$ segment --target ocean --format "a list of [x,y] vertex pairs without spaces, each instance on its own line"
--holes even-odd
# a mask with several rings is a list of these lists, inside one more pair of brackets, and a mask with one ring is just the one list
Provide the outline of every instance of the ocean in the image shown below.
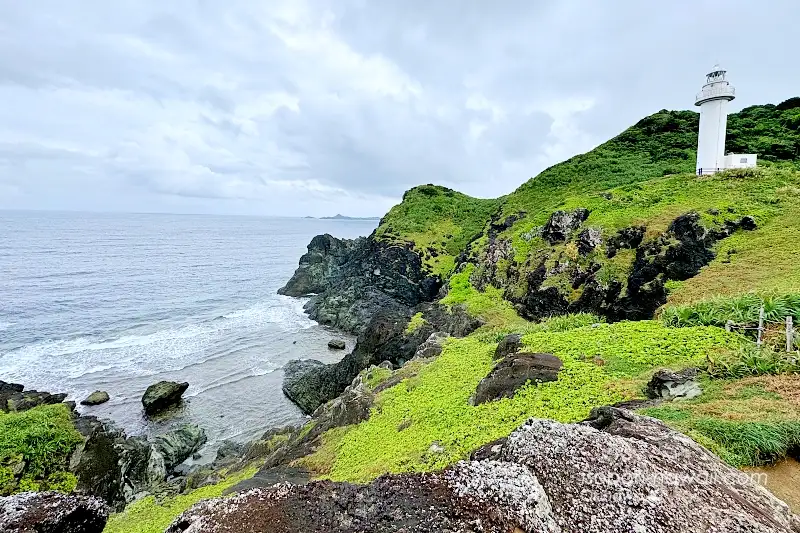
[[[256,437],[269,427],[301,422],[304,415],[281,393],[282,367],[291,358],[313,358],[332,363],[345,353],[328,350],[327,341],[333,337],[345,339],[350,350],[355,339],[327,329],[310,320],[302,311],[304,300],[276,295],[276,291],[289,279],[312,237],[323,232],[350,238],[371,233],[378,221],[144,214],[107,214],[0,211],[0,380],[23,383],[31,389],[66,393],[77,402],[94,390],[106,390],[112,400],[97,407],[78,407],[81,412],[113,420],[130,434],[156,434],[184,422],[196,423],[207,430],[211,448],[222,439],[245,441]],[[182,409],[153,421],[143,417],[140,399],[147,386],[162,379],[190,382]]]

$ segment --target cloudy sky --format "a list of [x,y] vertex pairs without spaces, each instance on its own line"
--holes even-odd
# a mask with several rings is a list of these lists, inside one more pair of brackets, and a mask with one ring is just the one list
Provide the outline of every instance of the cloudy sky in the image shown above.
[[800,68],[796,49],[800,2],[794,0],[597,1],[463,0],[55,0],[0,0],[0,208],[292,215],[382,215],[410,186],[433,181],[482,198],[506,194],[546,167],[603,142],[646,115],[662,109],[689,109],[709,67],[721,61],[738,91],[733,109],[800,96]]

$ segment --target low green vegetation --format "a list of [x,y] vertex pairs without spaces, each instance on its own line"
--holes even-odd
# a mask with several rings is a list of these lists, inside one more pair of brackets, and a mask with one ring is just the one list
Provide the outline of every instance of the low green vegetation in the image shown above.
[[564,330],[570,322],[563,318],[554,319],[552,331],[547,320],[523,336],[523,341],[530,350],[551,352],[563,360],[564,366],[557,381],[524,387],[513,397],[472,407],[468,401],[478,383],[492,368],[497,333],[484,331],[462,339],[451,340],[439,357],[399,384],[380,393],[370,418],[361,424],[339,431],[314,455],[304,462],[326,477],[336,480],[366,481],[386,472],[424,471],[439,468],[466,457],[476,447],[507,434],[531,416],[573,422],[585,418],[593,407],[612,403],[632,397],[629,382],[646,370],[664,366],[702,364],[707,354],[738,346],[740,338],[717,328],[703,327],[671,329],[652,321],[585,326],[590,316],[582,315],[572,324],[580,327]]
[[404,332],[408,335],[411,334],[424,325],[426,322],[421,311],[412,316]]
[[190,492],[160,501],[152,496],[148,496],[127,506],[124,512],[111,515],[103,533],[162,533],[173,522],[176,517],[201,500],[220,497],[225,490],[240,482],[253,476],[258,468],[252,467],[236,473],[231,474],[219,483],[203,487]]
[[518,316],[511,303],[503,299],[502,291],[492,286],[488,286],[484,291],[480,291],[472,285],[470,278],[475,267],[471,264],[467,264],[463,270],[451,276],[449,281],[448,294],[439,302],[445,305],[463,305],[471,315],[481,318],[490,325],[497,326],[516,324],[525,324],[525,320]]
[[65,404],[39,406],[23,412],[0,413],[0,495],[33,490],[56,490],[64,492],[71,492],[77,483],[75,477],[67,471],[68,461],[70,455],[83,439],[74,428],[70,411]]
[[660,316],[665,324],[678,327],[696,325],[711,325],[724,327],[729,321],[735,325],[744,326],[757,325],[759,321],[760,311],[763,306],[766,321],[783,323],[788,315],[793,317],[795,321],[800,321],[800,293],[780,294],[767,294],[747,293],[732,297],[719,297],[688,305],[671,305],[664,308]]
[[487,221],[498,205],[498,201],[473,198],[444,187],[432,185],[422,185],[409,190],[404,194],[402,202],[391,209],[383,219],[375,234],[376,238],[386,242],[403,244],[410,243],[422,256],[423,262],[432,274],[437,274],[445,278],[451,273],[455,265],[455,257],[464,250],[468,242],[481,233]]

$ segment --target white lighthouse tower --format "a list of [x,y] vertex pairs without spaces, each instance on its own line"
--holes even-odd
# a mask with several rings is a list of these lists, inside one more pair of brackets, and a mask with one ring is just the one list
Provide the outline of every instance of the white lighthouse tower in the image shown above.
[[726,168],[725,147],[727,120],[727,103],[735,98],[735,89],[726,79],[726,71],[716,64],[710,73],[708,73],[706,83],[696,96],[695,105],[700,106],[700,118],[696,169],[698,174],[710,174]]

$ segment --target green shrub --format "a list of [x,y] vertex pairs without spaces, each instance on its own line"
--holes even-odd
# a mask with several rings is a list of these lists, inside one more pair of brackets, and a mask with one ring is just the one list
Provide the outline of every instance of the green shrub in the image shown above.
[[665,307],[661,313],[661,319],[665,324],[676,327],[693,326],[702,325],[724,327],[729,321],[738,326],[753,326],[758,324],[761,306],[765,307],[765,321],[782,323],[786,316],[792,316],[796,321],[800,321],[800,293],[774,294],[758,294],[748,293],[733,297],[720,297],[688,305],[672,305]]

